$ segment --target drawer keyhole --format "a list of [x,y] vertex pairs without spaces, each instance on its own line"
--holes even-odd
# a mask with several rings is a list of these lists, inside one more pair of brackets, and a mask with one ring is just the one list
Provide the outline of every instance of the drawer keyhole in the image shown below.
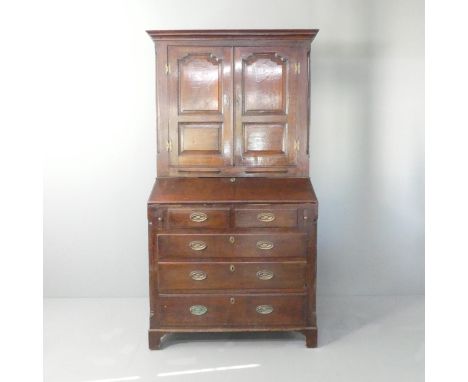
[[235,303],[235,298],[233,297],[230,298],[230,303],[233,304]]
[[230,267],[230,271],[233,272],[235,271],[235,266],[231,264]]
[[229,239],[229,241],[232,245],[235,241],[235,240],[234,236],[230,236]]

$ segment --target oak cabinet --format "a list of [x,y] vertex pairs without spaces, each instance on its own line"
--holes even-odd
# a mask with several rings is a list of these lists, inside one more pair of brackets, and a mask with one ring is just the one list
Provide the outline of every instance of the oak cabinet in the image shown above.
[[307,346],[315,348],[317,340],[315,309],[317,200],[309,178],[309,67],[310,45],[318,30],[233,30],[183,31],[148,31],[156,46],[157,163],[158,175],[148,205],[150,284],[150,349],[158,349],[162,335],[173,332],[210,331],[263,331],[294,330],[305,333]]

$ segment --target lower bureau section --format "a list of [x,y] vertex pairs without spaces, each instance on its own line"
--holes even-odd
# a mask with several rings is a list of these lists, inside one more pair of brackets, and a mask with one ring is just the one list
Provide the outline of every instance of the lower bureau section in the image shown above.
[[159,297],[154,318],[157,327],[171,327],[184,326],[188,327],[221,326],[242,326],[248,328],[263,327],[279,325],[283,326],[304,326],[306,322],[306,296],[301,294],[275,295],[256,295],[252,294],[246,295],[235,294],[231,295],[211,295],[198,294],[187,296],[180,296],[163,295]]

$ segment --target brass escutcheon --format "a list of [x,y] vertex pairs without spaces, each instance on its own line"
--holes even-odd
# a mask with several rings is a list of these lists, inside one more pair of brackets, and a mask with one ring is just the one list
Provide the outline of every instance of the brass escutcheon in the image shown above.
[[262,212],[257,215],[257,219],[262,222],[271,222],[275,220],[275,214],[270,212]]
[[260,305],[256,307],[256,312],[260,314],[269,314],[273,312],[273,307],[270,305]]
[[201,222],[206,221],[208,217],[207,214],[206,214],[202,212],[192,212],[194,213],[190,214],[190,220],[194,222]]
[[189,244],[190,248],[195,251],[199,251],[203,250],[207,248],[207,244],[203,241],[191,241]]
[[233,304],[235,303],[235,298],[233,297],[230,298],[230,303]]
[[235,271],[235,266],[231,264],[230,267],[230,271],[233,272]]
[[199,316],[205,314],[207,311],[208,310],[206,306],[200,305],[194,305],[190,307],[190,312],[192,315],[196,315]]
[[229,242],[233,244],[235,242],[235,238],[232,236],[229,237]]
[[197,281],[201,281],[207,278],[207,274],[203,271],[197,270],[193,270],[195,271],[191,271],[190,274],[189,274],[192,279]]
[[261,249],[262,250],[268,250],[273,248],[274,246],[273,242],[269,241],[258,241],[256,244],[257,248]]
[[274,277],[274,273],[272,271],[266,270],[261,270],[256,273],[257,278],[258,278],[261,280],[269,280],[273,278]]

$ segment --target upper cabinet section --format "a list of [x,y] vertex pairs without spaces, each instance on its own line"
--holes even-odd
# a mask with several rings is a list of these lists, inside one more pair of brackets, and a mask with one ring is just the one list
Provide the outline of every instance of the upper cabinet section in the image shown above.
[[308,64],[310,44],[316,34],[317,30],[248,30],[244,31],[148,31],[156,46],[157,127],[158,147],[158,176],[229,177],[235,176],[260,177],[308,177],[308,129],[309,89]]

